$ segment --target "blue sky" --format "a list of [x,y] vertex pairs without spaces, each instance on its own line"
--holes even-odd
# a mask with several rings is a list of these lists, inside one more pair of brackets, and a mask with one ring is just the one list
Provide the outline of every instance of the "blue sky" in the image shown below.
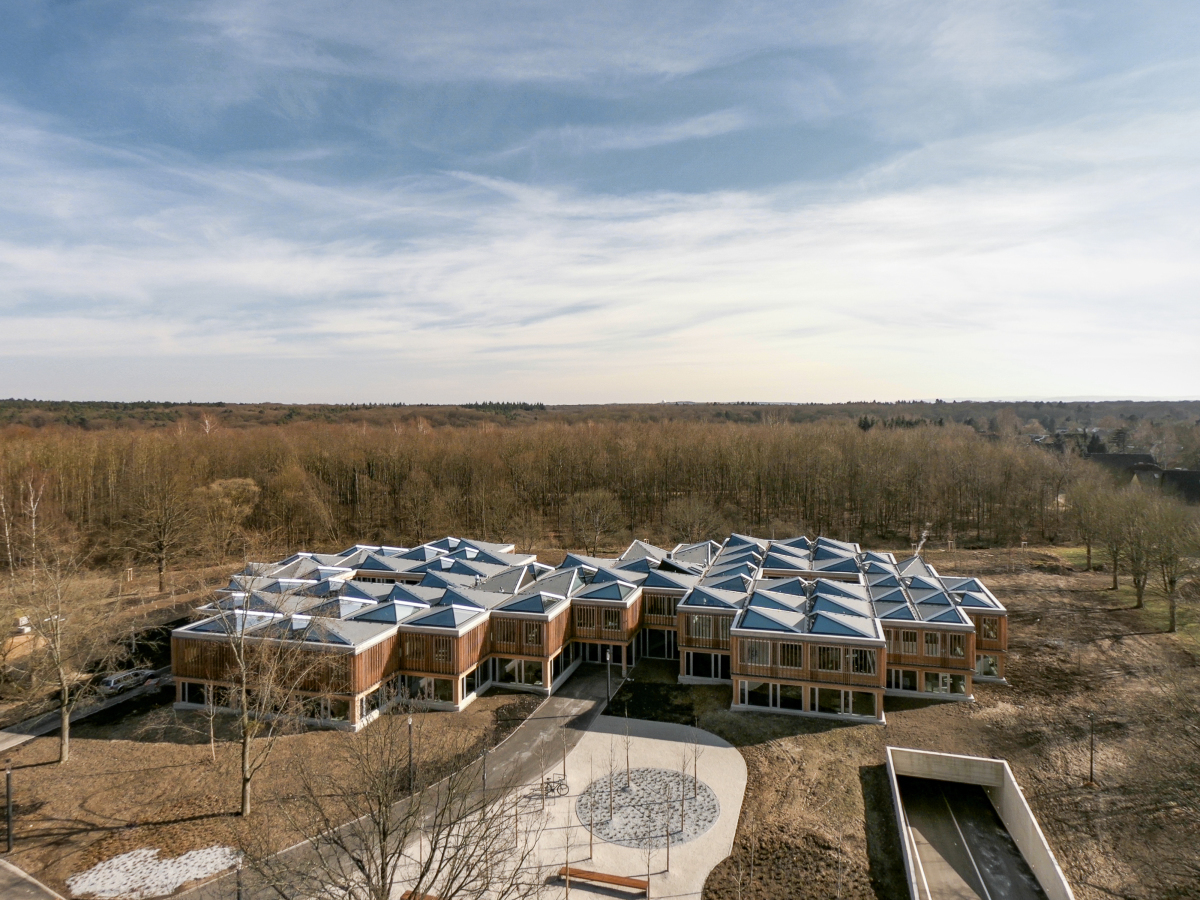
[[885,2],[842,3],[288,2],[27,2],[0,11],[0,397],[355,402],[762,400],[1200,396],[1200,7],[1193,3]]

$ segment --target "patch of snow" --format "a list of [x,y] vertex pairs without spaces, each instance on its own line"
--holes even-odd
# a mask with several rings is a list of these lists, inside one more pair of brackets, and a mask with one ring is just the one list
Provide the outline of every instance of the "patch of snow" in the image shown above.
[[190,852],[171,859],[157,859],[161,850],[149,848],[138,849],[101,862],[88,871],[67,878],[67,884],[73,895],[90,895],[103,900],[147,900],[169,894],[186,882],[214,875],[237,864],[238,854],[228,847],[215,846]]

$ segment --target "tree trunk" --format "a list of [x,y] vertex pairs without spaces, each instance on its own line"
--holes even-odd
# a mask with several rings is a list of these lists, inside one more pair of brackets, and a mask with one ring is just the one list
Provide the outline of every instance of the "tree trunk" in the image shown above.
[[1144,595],[1146,584],[1146,578],[1143,576],[1133,578],[1136,595],[1135,609],[1141,609],[1145,608],[1144,599]]
[[1087,570],[1089,573],[1092,569],[1092,549],[1091,540],[1085,541],[1086,553]]
[[1169,611],[1169,620],[1168,633],[1175,633],[1177,630],[1177,598],[1176,594],[1173,590],[1169,595],[1168,599]]
[[241,809],[240,814],[244,819],[250,815],[250,740],[249,732],[243,728],[242,745],[241,801]]
[[1116,591],[1119,587],[1118,580],[1118,571],[1119,557],[1115,555],[1112,558],[1112,590]]
[[165,593],[165,580],[166,560],[165,556],[160,556],[158,559],[158,589],[159,593]]

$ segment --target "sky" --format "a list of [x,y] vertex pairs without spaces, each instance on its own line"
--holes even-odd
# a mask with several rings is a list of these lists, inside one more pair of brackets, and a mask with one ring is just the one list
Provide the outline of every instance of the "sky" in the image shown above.
[[1200,5],[1193,2],[672,2],[419,2],[415,0],[177,0],[21,2],[0,7],[0,396],[38,399],[449,403],[499,399],[554,403],[1139,397],[1200,398]]

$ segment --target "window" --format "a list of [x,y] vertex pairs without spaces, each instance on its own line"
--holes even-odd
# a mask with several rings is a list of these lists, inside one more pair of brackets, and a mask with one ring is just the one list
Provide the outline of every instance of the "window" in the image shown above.
[[771,687],[770,683],[762,682],[746,682],[741,682],[744,705],[763,707],[770,707]]
[[717,637],[727,644],[730,638],[730,630],[733,619],[729,616],[716,617],[717,631]]
[[404,655],[406,664],[413,665],[422,663],[424,659],[424,654],[425,644],[423,636],[417,635],[410,635],[405,637],[404,646]]
[[544,667],[541,661],[524,660],[522,667],[521,683],[533,686],[542,686]]
[[905,630],[901,632],[902,648],[902,654],[907,655],[916,655],[918,652],[918,631],[913,631]]
[[984,640],[999,641],[999,619],[995,617],[981,617],[980,622],[980,635]]
[[540,647],[542,643],[542,627],[540,623],[532,622],[526,622],[525,629],[524,643],[529,647]]
[[675,615],[676,599],[671,597],[647,595],[647,614],[652,616],[667,617],[672,617]]
[[799,710],[803,710],[803,700],[804,688],[800,686],[782,684],[778,686],[778,704],[781,709]]
[[876,717],[876,696],[872,693],[855,691],[847,693],[851,693],[851,701],[847,711],[854,715],[869,717]]
[[830,714],[840,714],[842,710],[842,690],[821,688],[812,690],[815,695],[815,711]]
[[872,675],[876,674],[876,652],[872,649],[862,649],[854,648],[851,653],[851,671],[856,674]]
[[891,669],[890,667],[887,671],[887,686],[889,690],[896,690],[917,691],[918,687],[917,672],[914,670]]
[[818,669],[822,671],[840,672],[842,669],[842,650],[838,647],[818,647]]
[[924,692],[949,693],[949,681],[948,676],[943,676],[939,673],[935,672],[926,672],[924,676]]
[[687,674],[694,677],[710,678],[713,677],[713,655],[708,653],[698,653],[688,652],[686,655]]
[[965,635],[961,634],[946,634],[948,649],[948,656],[955,658],[964,658],[966,644]]
[[799,669],[803,667],[803,645],[794,643],[779,643],[779,665],[782,667]]
[[748,665],[770,666],[770,642],[761,640],[746,640],[741,642],[741,650],[742,662]]
[[940,634],[936,632],[926,632],[924,638],[924,655],[928,657],[936,657],[941,655],[940,648]]
[[975,671],[977,675],[985,677],[999,677],[998,656],[985,654],[977,654]]
[[620,610],[604,609],[604,631],[617,631],[621,630],[621,621]]
[[690,615],[688,618],[688,633],[690,637],[701,639],[711,639],[713,635],[713,617],[706,615]]
[[575,623],[577,628],[585,630],[594,630],[596,627],[596,609],[593,607],[580,606],[575,608]]
[[518,622],[508,619],[498,618],[493,620],[494,624],[494,638],[497,643],[515,645],[518,640]]
[[889,655],[897,653],[898,651],[897,632],[893,629],[885,629],[886,648]]
[[452,638],[435,637],[433,640],[433,657],[435,661],[445,663],[450,662],[452,655]]

